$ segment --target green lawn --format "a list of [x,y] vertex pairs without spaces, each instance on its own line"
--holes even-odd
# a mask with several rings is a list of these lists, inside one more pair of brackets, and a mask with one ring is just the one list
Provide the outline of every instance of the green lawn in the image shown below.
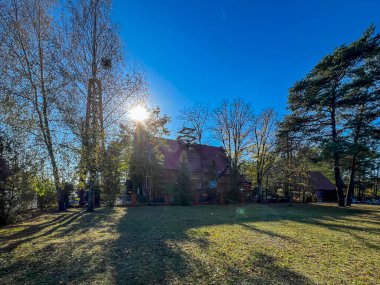
[[183,207],[171,206],[131,208],[99,209],[93,214],[74,208],[67,212],[44,214],[32,220],[0,229],[0,284],[191,284],[380,284],[380,206],[357,206],[347,209],[323,205],[277,205],[273,206],[259,205],[224,205]]

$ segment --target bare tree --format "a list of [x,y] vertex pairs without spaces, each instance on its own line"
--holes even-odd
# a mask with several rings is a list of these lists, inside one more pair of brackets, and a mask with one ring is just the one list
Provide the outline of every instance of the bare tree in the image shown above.
[[60,38],[52,18],[47,12],[53,8],[51,1],[37,0],[18,1],[13,0],[8,2],[2,2],[0,8],[0,23],[2,47],[0,53],[0,61],[2,62],[0,87],[2,99],[8,98],[21,108],[23,112],[22,117],[30,122],[29,135],[35,142],[35,147],[46,153],[50,163],[50,169],[59,198],[59,209],[64,210],[63,198],[60,189],[60,173],[57,160],[57,153],[60,139],[63,138],[57,133],[61,130],[57,104],[59,96],[62,95],[62,89],[66,83],[60,72],[60,62],[58,50],[60,44]]
[[231,174],[231,179],[232,193],[237,188],[240,171],[241,166],[248,154],[248,152],[252,145],[252,110],[251,105],[240,99],[236,99],[231,103],[224,101],[221,106],[214,111],[214,120],[215,122],[212,128],[215,138],[222,143],[226,151],[229,162]]
[[210,114],[211,116],[209,109],[206,105],[202,104],[195,104],[191,107],[183,109],[180,114],[179,119],[182,120],[184,127],[190,127],[191,131],[190,136],[195,138],[196,145],[192,146],[196,149],[200,157],[201,171],[201,177],[200,188],[204,188],[204,145],[207,139],[206,136],[208,128],[209,130]]
[[253,119],[253,124],[252,139],[253,143],[250,152],[256,176],[257,190],[258,198],[258,202],[260,202],[262,197],[262,186],[263,180],[265,176],[271,168],[276,156],[275,150],[276,146],[275,139],[276,141],[276,122],[277,122],[275,110],[271,108],[265,110]]
[[180,114],[179,119],[182,120],[183,124],[190,127],[195,130],[191,133],[195,136],[196,143],[200,144],[204,144],[206,140],[206,133],[209,128],[210,116],[211,115],[209,109],[206,105],[202,104],[195,104],[191,107],[183,109]]

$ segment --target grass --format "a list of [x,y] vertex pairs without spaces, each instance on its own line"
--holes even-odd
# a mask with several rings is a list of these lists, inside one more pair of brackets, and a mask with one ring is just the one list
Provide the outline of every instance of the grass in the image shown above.
[[380,279],[380,207],[357,205],[353,208],[344,209],[326,205],[295,205],[291,207],[284,205],[247,205],[211,206],[185,207],[155,207],[99,209],[94,213],[87,213],[79,209],[72,209],[68,212],[46,214],[22,223],[0,228],[0,284],[201,284],[376,284]]

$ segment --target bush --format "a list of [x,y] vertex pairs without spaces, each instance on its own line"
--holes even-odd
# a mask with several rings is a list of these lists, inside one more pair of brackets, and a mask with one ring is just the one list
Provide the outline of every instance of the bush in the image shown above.
[[34,190],[37,195],[37,203],[38,207],[42,210],[55,207],[57,198],[56,195],[56,190],[54,184],[51,180],[47,179],[40,178],[36,178],[35,177],[33,186]]
[[14,219],[16,215],[20,213],[30,209],[34,206],[35,198],[35,193],[32,184],[33,177],[31,173],[22,169],[17,163],[13,165],[7,166],[9,171],[7,175],[2,177],[2,181],[0,183],[0,224],[6,224],[11,223]]

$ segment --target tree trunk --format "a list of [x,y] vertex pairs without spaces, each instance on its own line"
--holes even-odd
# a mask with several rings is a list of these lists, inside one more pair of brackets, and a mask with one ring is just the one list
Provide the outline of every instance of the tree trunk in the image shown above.
[[339,163],[339,156],[338,154],[334,154],[334,172],[337,190],[338,205],[342,207],[346,206],[345,205],[343,187],[343,183],[340,172]]
[[85,199],[86,177],[87,175],[88,166],[87,168],[86,157],[87,159],[88,155],[86,155],[87,148],[88,149],[86,144],[87,140],[84,130],[82,133],[82,141],[80,157],[79,166],[79,183],[78,188],[79,204],[80,206],[84,206],[86,202]]
[[[59,210],[62,211],[66,210],[64,200],[62,189],[60,189],[59,173],[53,148],[53,143],[50,130],[48,110],[48,95],[45,88],[45,79],[44,68],[45,70],[44,52],[41,41],[42,41],[41,36],[41,30],[37,34],[38,45],[39,59],[39,66],[40,78],[42,101],[42,109],[43,123],[40,121],[40,125],[45,136],[45,143],[47,147],[48,153],[50,160],[53,172],[53,176],[55,187],[57,192],[58,200]],[[38,105],[38,100],[36,102]]]
[[377,198],[379,185],[379,166],[377,166],[375,179],[374,186],[374,195],[375,199]]
[[54,184],[57,192],[58,204],[59,211],[64,211],[67,209],[66,208],[64,200],[64,195],[63,191],[60,186],[59,176],[58,169],[55,158],[53,150],[51,144],[49,148],[48,146],[49,152],[49,156],[53,170],[53,172]]
[[[357,165],[357,160],[358,154],[356,149],[352,159],[351,166],[350,180],[346,195],[346,204],[347,206],[351,206],[352,202],[352,198],[354,190],[355,176]],[[359,140],[360,132],[362,125],[362,115],[364,111],[364,105],[361,105],[358,113],[356,116],[356,123],[353,141],[353,145],[356,146]]]
[[349,185],[347,189],[346,198],[346,206],[351,206],[352,204],[352,198],[354,190],[355,177],[356,169],[357,159],[356,155],[354,155],[352,160],[351,167],[351,171],[350,176]]
[[262,183],[261,178],[258,177],[257,180],[257,202],[260,203],[262,202]]
[[0,170],[1,168],[0,177],[0,225],[5,225],[7,221],[5,197],[6,197],[5,185],[8,175],[8,171],[5,169],[7,168],[6,163],[4,158],[3,160],[3,148],[1,140],[1,136],[0,138]]
[[0,225],[5,225],[7,221],[6,213],[5,200],[5,191],[4,186],[3,188],[1,184],[0,186]]
[[[340,168],[340,156],[337,150],[335,148],[333,154],[334,171],[335,181],[337,191],[338,205],[342,207],[346,206],[345,205],[343,187],[343,182],[341,177]],[[338,141],[338,136],[336,126],[336,108],[335,95],[332,100],[331,111],[331,126],[332,134],[331,132],[333,143],[337,143]],[[334,149],[336,146],[337,145],[334,145]]]
[[96,178],[95,176],[96,174],[94,169],[92,167],[90,170],[90,178],[88,195],[87,204],[87,211],[89,212],[93,212],[94,210],[95,202],[94,195],[95,195],[94,190],[94,186]]
[[302,193],[302,203],[306,203],[305,192],[305,186],[303,186]]

